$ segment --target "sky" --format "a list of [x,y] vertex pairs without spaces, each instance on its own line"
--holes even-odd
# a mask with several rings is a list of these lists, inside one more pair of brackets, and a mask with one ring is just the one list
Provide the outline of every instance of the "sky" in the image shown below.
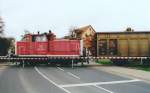
[[75,27],[80,27],[88,25],[92,25],[94,29],[98,32],[111,31],[124,31],[127,27],[131,27],[136,31],[150,31],[150,0],[0,0],[0,15],[5,23],[5,35],[15,37],[18,41],[22,35],[24,34],[24,30],[28,30],[32,33],[37,33],[37,31],[44,32],[48,32],[49,29],[56,34],[57,37],[61,37],[68,34],[69,29]]

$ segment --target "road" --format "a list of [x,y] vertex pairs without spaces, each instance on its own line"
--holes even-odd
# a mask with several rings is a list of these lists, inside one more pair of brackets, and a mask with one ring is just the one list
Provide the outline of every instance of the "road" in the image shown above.
[[0,69],[0,93],[150,93],[150,84],[145,82],[145,81],[133,78],[123,77],[124,76],[119,76],[102,71],[91,67],[76,67],[72,69],[73,68],[65,67],[46,67],[42,66],[34,67],[24,67],[26,68],[12,66],[4,69]]

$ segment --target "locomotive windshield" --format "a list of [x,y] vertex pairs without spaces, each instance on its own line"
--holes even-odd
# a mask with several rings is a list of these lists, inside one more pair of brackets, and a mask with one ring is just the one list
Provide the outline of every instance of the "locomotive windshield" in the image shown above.
[[46,42],[47,40],[47,39],[46,35],[35,35],[34,37],[33,35],[32,42]]

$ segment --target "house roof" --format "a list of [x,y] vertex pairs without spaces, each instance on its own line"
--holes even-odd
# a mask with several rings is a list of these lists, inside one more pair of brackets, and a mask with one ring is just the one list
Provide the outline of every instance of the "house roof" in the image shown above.
[[90,25],[89,25],[75,29],[77,32],[77,33],[81,33],[85,32],[88,28],[90,28],[95,32],[96,32],[94,28]]

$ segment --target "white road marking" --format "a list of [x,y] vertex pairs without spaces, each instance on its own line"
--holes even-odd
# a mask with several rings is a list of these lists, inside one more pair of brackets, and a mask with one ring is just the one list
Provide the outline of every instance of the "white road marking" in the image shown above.
[[57,67],[59,70],[63,71],[65,70],[59,67]]
[[35,69],[40,75],[51,83],[58,87],[59,88],[67,93],[71,93],[71,92],[60,86],[53,81],[51,80],[41,72],[39,70],[37,67],[34,67]]
[[[67,73],[75,78],[80,79],[79,77],[70,72],[67,72]],[[57,67],[59,70],[63,71],[65,70],[59,67]]]
[[109,93],[115,93],[111,91],[99,86],[96,85],[94,86],[105,91]]
[[79,77],[70,72],[67,72],[68,74],[78,79],[81,79]]
[[89,83],[75,84],[61,85],[59,86],[64,87],[75,87],[84,86],[88,86],[95,85],[93,86],[100,85],[112,84],[116,84],[127,83],[134,82],[141,81],[143,80],[135,79],[133,80],[129,80],[115,81],[105,82],[101,82]]

